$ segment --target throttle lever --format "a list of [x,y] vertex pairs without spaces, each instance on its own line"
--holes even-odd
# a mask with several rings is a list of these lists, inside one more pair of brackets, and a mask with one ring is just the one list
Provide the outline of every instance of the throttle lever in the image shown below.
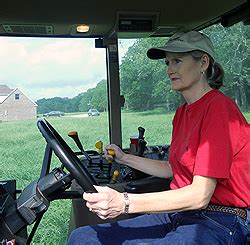
[[145,129],[142,127],[138,127],[139,135],[139,140],[142,139],[143,141],[144,137]]

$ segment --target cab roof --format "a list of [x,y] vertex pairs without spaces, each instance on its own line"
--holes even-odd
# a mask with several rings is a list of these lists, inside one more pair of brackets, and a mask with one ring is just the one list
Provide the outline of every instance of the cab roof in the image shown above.
[[[142,0],[128,0],[124,1],[110,0],[103,1],[93,0],[74,0],[68,1],[50,0],[28,0],[24,1],[16,0],[8,1],[6,0],[1,2],[0,15],[0,35],[5,36],[41,36],[64,37],[103,37],[110,38],[115,37],[128,38],[132,38],[156,36],[169,36],[178,31],[183,30],[199,30],[215,23],[221,22],[224,26],[229,26],[241,20],[249,22],[249,2],[246,0],[226,0],[222,1],[214,0],[205,1],[197,0],[175,0],[177,1],[161,0],[148,1]],[[75,31],[78,24],[84,24],[89,25],[90,29],[87,33],[82,33]]]

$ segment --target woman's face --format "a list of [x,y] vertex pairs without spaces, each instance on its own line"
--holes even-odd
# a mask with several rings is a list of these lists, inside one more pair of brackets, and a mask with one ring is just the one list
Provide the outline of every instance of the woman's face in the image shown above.
[[189,90],[191,90],[196,87],[201,79],[202,75],[202,64],[200,60],[198,61],[193,58],[190,54],[182,53],[167,53],[166,56],[167,73],[172,83],[172,89],[176,91],[183,92]]

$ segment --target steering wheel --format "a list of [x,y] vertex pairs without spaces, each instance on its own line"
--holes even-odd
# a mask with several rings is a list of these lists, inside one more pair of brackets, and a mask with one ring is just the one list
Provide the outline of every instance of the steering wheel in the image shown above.
[[96,181],[93,176],[89,173],[85,166],[82,164],[80,160],[75,154],[64,140],[52,126],[48,121],[43,118],[44,119],[38,119],[37,124],[38,127],[41,133],[54,152],[61,162],[76,180],[81,187],[87,192],[97,192],[93,185],[98,185]]

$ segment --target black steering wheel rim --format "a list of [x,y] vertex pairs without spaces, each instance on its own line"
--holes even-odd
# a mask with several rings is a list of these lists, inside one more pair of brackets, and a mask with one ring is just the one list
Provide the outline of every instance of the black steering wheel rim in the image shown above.
[[43,119],[38,119],[37,124],[38,127],[41,133],[54,152],[61,162],[76,180],[81,187],[87,192],[97,192],[93,185],[98,185],[96,181],[93,176],[92,176],[81,162],[80,160],[75,154],[64,140],[59,134],[46,119],[42,118]]

